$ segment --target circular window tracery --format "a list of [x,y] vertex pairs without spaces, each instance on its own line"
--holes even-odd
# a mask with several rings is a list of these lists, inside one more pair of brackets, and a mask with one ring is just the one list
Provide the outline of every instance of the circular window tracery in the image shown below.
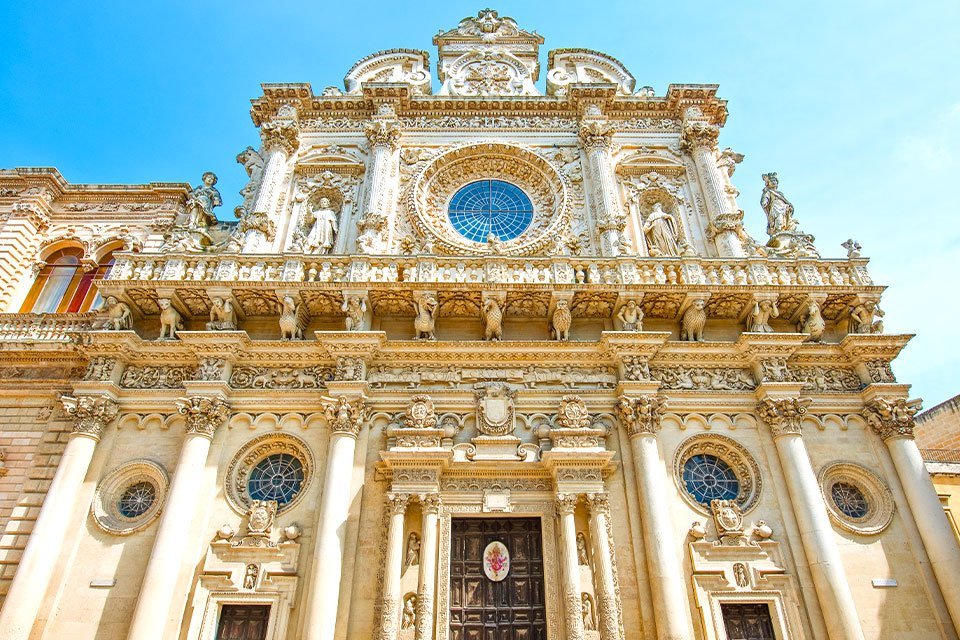
[[301,500],[312,477],[315,464],[313,455],[306,443],[292,435],[284,433],[269,433],[253,439],[241,448],[227,467],[225,482],[228,502],[237,512],[243,514],[249,509],[252,500],[276,500],[280,511],[290,509]]
[[533,205],[529,198],[519,187],[506,181],[491,179],[473,182],[461,188],[452,197],[448,211],[451,223],[456,231],[466,238],[479,243],[486,242],[492,235],[494,239],[506,242],[519,237],[530,226],[533,216]]
[[128,518],[135,518],[140,516],[147,512],[153,504],[156,498],[156,490],[153,484],[145,481],[141,481],[130,486],[123,492],[118,501],[118,511],[124,516]]
[[847,462],[839,462],[826,465],[819,474],[820,487],[829,514],[834,522],[844,530],[863,535],[877,534],[887,528],[892,520],[895,506],[891,493],[884,483],[875,473],[860,465]]
[[729,437],[716,434],[701,434],[690,437],[679,445],[674,457],[674,476],[682,495],[692,507],[703,513],[709,513],[711,499],[734,500],[745,514],[757,504],[762,483],[758,465],[750,453],[741,445]]
[[117,535],[129,535],[146,527],[159,515],[164,501],[168,485],[168,479],[165,470],[155,462],[147,460],[136,460],[119,467],[104,477],[97,488],[91,507],[91,511],[95,521],[105,531]]
[[289,454],[282,453],[268,456],[256,464],[250,474],[248,482],[248,492],[251,499],[256,500],[275,500],[280,507],[293,500],[300,490],[304,479],[303,466],[299,459]]
[[869,508],[866,497],[858,487],[852,484],[845,482],[836,482],[831,489],[831,496],[835,506],[845,515],[854,519],[859,519],[864,517],[868,514]]

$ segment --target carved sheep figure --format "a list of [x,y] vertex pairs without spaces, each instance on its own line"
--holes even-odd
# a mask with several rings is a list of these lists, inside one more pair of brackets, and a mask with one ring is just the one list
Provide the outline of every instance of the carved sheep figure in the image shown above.
[[697,298],[693,302],[683,315],[681,322],[681,333],[680,338],[684,341],[695,341],[700,342],[704,341],[703,333],[707,317],[705,309],[706,305],[706,300]]
[[157,301],[160,309],[160,315],[161,329],[159,337],[160,340],[169,339],[173,340],[177,339],[177,331],[182,330],[183,326],[182,320],[180,314],[172,307],[170,299],[162,298]]

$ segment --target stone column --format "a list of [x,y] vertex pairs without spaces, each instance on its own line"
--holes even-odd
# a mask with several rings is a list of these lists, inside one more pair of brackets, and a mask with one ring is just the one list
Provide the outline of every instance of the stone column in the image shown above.
[[229,415],[229,407],[221,396],[191,396],[177,401],[178,411],[185,417],[186,435],[168,493],[152,550],[145,573],[128,635],[129,640],[162,640],[169,637],[172,629],[179,629],[183,607],[176,607],[177,583],[184,558],[184,550],[190,547],[189,525],[194,516],[211,443],[218,428],[223,425]]
[[770,428],[784,476],[817,595],[831,640],[862,640],[864,635],[835,540],[835,535],[823,499],[818,480],[811,464],[801,433],[801,421],[811,400],[796,397],[780,398],[764,397],[757,406],[758,415]]
[[350,482],[358,434],[367,416],[363,397],[350,401],[343,395],[335,399],[329,398],[323,400],[327,420],[332,431],[329,442],[324,483],[317,523],[310,574],[309,594],[303,632],[303,640],[334,640],[341,581],[346,526],[349,510],[349,492],[343,484]]
[[386,200],[391,172],[391,161],[399,145],[400,133],[395,120],[389,115],[387,117],[377,116],[366,127],[366,133],[370,146],[370,153],[367,183],[367,196],[362,217],[358,224],[359,236],[357,242],[357,248],[359,253],[373,253],[380,248],[386,232],[389,236],[390,218]]
[[96,446],[104,429],[118,414],[118,404],[107,395],[91,396],[61,397],[64,408],[74,421],[73,429],[45,498],[40,512],[22,555],[15,575],[0,612],[0,640],[21,640],[28,638],[54,574],[64,539],[71,534],[67,529],[71,515],[76,507],[76,497],[87,473]]
[[918,409],[918,402],[911,402],[901,398],[875,398],[867,403],[863,414],[869,425],[883,440],[888,449],[906,496],[909,507],[918,526],[922,540],[954,626],[960,629],[960,549],[939,500],[914,439],[914,415]]
[[640,515],[643,528],[643,535],[654,608],[654,615],[658,640],[687,640],[692,637],[690,631],[692,625],[684,576],[674,542],[676,535],[669,518],[670,507],[667,499],[669,494],[667,473],[660,458],[657,435],[660,429],[660,413],[664,400],[652,393],[630,397],[621,397],[619,405],[620,419],[630,437],[640,502]]
[[421,546],[420,566],[415,635],[415,640],[431,640],[434,635],[434,605],[436,582],[438,547],[438,516],[441,503],[438,494],[429,494],[420,496],[422,515]]
[[621,616],[621,605],[610,526],[610,509],[608,495],[604,493],[592,493],[587,496],[590,512],[590,533],[594,546],[595,584],[598,606],[598,625],[601,635],[601,640],[623,640],[624,634]]
[[[274,237],[283,237],[281,213],[278,206],[282,190],[282,183],[288,159],[299,148],[299,128],[294,111],[283,117],[264,123],[261,127],[262,151],[266,159],[259,187],[252,210],[249,214],[255,219],[263,220],[261,233],[248,232],[245,238],[243,250],[253,252],[266,250],[261,238],[271,239],[265,231],[272,228]],[[283,247],[276,246],[277,251]]]
[[401,602],[401,576],[403,568],[403,544],[404,522],[409,496],[405,494],[388,494],[386,502],[389,518],[387,534],[387,545],[384,558],[383,581],[383,590],[381,595],[379,640],[396,640],[399,629],[399,621]]
[[703,122],[689,121],[684,123],[681,135],[681,149],[690,154],[694,161],[710,221],[715,234],[715,243],[721,256],[744,257],[746,254],[737,232],[742,228],[742,214],[732,210],[725,192],[726,183],[720,175],[716,160],[715,152],[719,131],[717,127]]
[[579,571],[579,567],[576,544],[576,529],[574,515],[578,498],[577,494],[558,494],[556,500],[557,509],[560,518],[562,575],[563,585],[562,589],[568,640],[584,640],[585,632],[582,613],[581,589]]
[[580,125],[579,136],[581,145],[586,152],[591,185],[590,198],[595,217],[595,222],[600,233],[601,252],[603,256],[615,257],[621,254],[621,245],[620,240],[626,226],[626,217],[620,202],[610,152],[614,130],[605,120],[586,120]]

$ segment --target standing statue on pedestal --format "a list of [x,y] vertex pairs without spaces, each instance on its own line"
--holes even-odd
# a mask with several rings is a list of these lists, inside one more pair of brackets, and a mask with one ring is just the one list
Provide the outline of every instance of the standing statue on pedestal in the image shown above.
[[765,185],[761,198],[761,206],[767,217],[767,232],[771,237],[781,232],[791,232],[796,229],[797,224],[793,217],[794,207],[779,190],[777,174],[775,172],[762,175]]
[[672,216],[664,211],[660,202],[653,204],[653,209],[644,224],[643,230],[646,237],[650,256],[654,257],[663,256],[676,256],[680,254],[677,242],[677,236],[676,223]]
[[312,254],[327,254],[332,251],[337,233],[337,213],[332,208],[329,198],[321,197],[317,208],[309,212],[310,219],[312,225],[304,244],[304,252]]
[[206,230],[211,224],[216,225],[216,217],[212,209],[222,204],[220,193],[214,186],[219,178],[212,172],[205,172],[202,177],[202,184],[191,190],[187,198],[186,205],[188,216],[187,227],[194,230],[201,229]]

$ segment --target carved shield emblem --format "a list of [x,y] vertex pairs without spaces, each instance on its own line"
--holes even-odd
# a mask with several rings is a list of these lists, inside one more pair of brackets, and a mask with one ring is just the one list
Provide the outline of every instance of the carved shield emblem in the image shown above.
[[479,386],[475,392],[477,399],[478,430],[485,434],[498,436],[507,434],[513,431],[514,411],[513,397],[514,393],[505,385],[497,383],[487,383]]
[[507,577],[510,567],[510,557],[509,552],[505,545],[497,540],[488,544],[485,548],[483,554],[483,567],[485,575],[493,582],[498,582],[502,581]]

